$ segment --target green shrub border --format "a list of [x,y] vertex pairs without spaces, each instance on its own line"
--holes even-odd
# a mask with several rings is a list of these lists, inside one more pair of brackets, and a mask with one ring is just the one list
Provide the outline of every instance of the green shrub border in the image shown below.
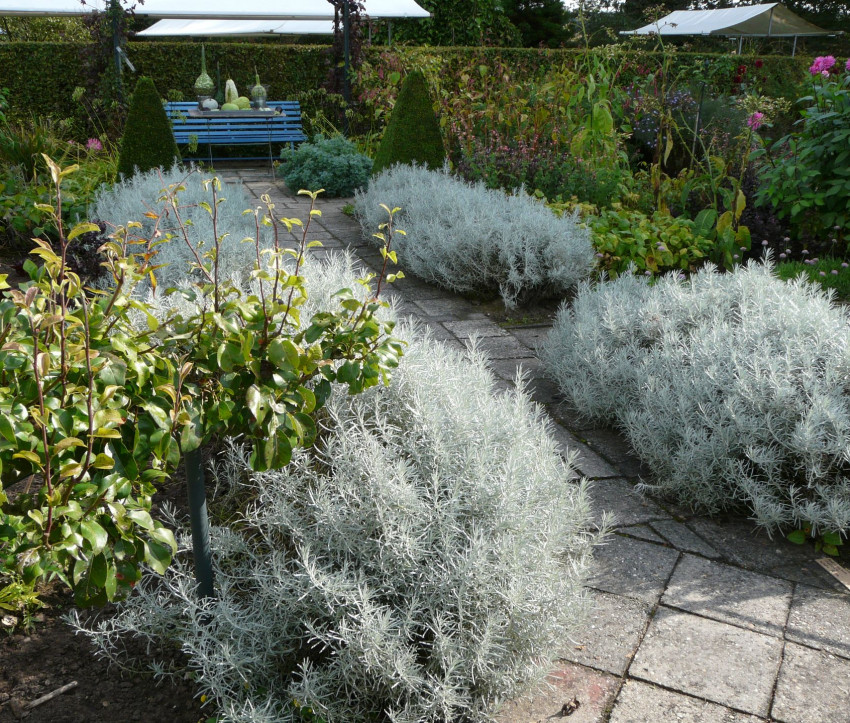
[[[12,116],[38,115],[60,119],[75,114],[71,94],[84,76],[81,43],[0,43],[0,85],[9,88]],[[222,81],[231,76],[239,88],[246,92],[252,83],[254,65],[258,68],[262,82],[270,85],[270,97],[274,99],[293,99],[298,92],[317,88],[323,84],[329,72],[329,46],[220,42],[206,44],[208,70],[215,80],[216,62],[220,65]],[[131,42],[126,50],[137,70],[136,76],[125,72],[125,82],[131,89],[138,76],[150,76],[162,94],[175,89],[192,99],[194,82],[200,70],[200,44],[183,42]],[[474,48],[410,48],[411,53],[426,52],[438,58],[449,75],[472,61],[500,57],[519,73],[545,74],[546,70],[577,58],[582,51],[572,49]],[[749,66],[745,80],[752,79],[754,57],[689,53],[677,53],[675,63],[685,77],[705,75],[715,93],[730,93],[739,65]],[[763,79],[762,86],[769,94],[795,98],[796,82],[804,80],[810,57],[761,56],[763,66],[758,72]],[[398,63],[408,51],[404,48],[372,47],[367,49],[366,60],[376,67]],[[622,82],[629,82],[628,73],[640,74],[653,53],[635,54],[635,63],[628,68]]]

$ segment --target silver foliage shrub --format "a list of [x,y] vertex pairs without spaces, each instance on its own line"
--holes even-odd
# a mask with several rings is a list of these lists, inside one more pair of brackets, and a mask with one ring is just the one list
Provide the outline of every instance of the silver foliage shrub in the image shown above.
[[430,171],[423,167],[398,165],[371,179],[368,189],[356,192],[355,207],[365,236],[370,239],[379,225],[388,219],[380,204],[401,208],[395,224],[408,235],[393,238],[401,266],[423,279],[460,293],[498,291],[508,306],[539,296],[562,295],[590,273],[595,260],[588,230],[580,225],[576,216],[558,218],[540,202],[522,193],[510,196],[501,191],[487,189],[482,183],[470,184],[441,171]]
[[[335,391],[325,410],[321,440],[314,450],[298,452],[287,469],[249,475],[243,451],[235,444],[217,466],[214,477],[220,496],[212,509],[248,498],[229,526],[212,528],[218,598],[204,603],[195,596],[187,533],[179,536],[183,553],[164,578],[147,576],[117,614],[86,631],[109,659],[119,660],[126,636],[139,636],[154,648],[171,644],[181,648],[201,690],[217,702],[221,721],[264,723],[300,720],[290,704],[293,698],[333,723],[489,721],[497,704],[540,679],[584,613],[586,601],[582,586],[597,536],[588,532],[589,509],[585,483],[576,481],[549,436],[543,414],[522,390],[496,395],[492,376],[475,350],[465,356],[411,330],[399,328],[410,344],[390,384],[353,397]],[[353,283],[349,259],[305,271],[313,304],[332,304],[331,291]]]
[[[201,201],[212,205],[211,191],[204,188],[204,181],[214,177],[197,170],[192,171],[174,165],[168,172],[156,169],[136,175],[99,191],[89,210],[89,216],[115,226],[126,225],[128,221],[137,221],[143,225],[142,234],[152,231],[155,221],[144,216],[146,211],[158,213],[164,205],[158,200],[169,185],[182,182],[186,189],[178,194],[181,218],[188,223],[186,228],[190,240],[196,249],[209,249],[214,242],[213,226],[210,214],[200,206]],[[243,211],[258,206],[257,200],[250,196],[239,183],[223,182],[219,197],[227,200],[219,206],[218,234],[229,234],[223,241],[220,262],[222,275],[249,274],[255,260],[255,250],[253,244],[241,243],[243,238],[255,236],[254,215],[243,215]],[[175,286],[190,277],[191,265],[195,260],[178,229],[178,225],[173,210],[167,208],[166,215],[160,225],[160,231],[176,234],[172,240],[157,247],[156,264],[165,264],[156,273],[159,286],[163,288]],[[270,229],[261,226],[261,242],[264,247],[271,244]]]
[[581,288],[572,308],[562,308],[541,354],[550,372],[575,408],[592,419],[621,426],[637,453],[653,468],[656,478],[646,488],[674,496],[708,513],[745,504],[759,524],[770,530],[811,526],[813,533],[850,530],[850,329],[846,309],[833,307],[829,295],[801,280],[788,284],[774,277],[771,265],[751,265],[723,275],[709,268],[682,282],[669,275],[651,286],[642,278],[626,275],[610,283]]

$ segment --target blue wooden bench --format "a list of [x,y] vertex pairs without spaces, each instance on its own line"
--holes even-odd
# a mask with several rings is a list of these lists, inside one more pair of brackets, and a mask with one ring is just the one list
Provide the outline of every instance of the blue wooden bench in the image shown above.
[[[300,105],[298,101],[269,101],[268,106],[282,112],[269,112],[261,117],[252,115],[247,117],[235,112],[212,112],[199,117],[190,115],[190,111],[197,109],[197,104],[190,102],[169,102],[165,104],[166,113],[171,123],[176,142],[180,145],[194,144],[208,144],[210,148],[209,160],[230,160],[226,158],[213,158],[211,149],[212,145],[268,145],[271,160],[271,144],[287,143],[293,148],[295,143],[306,141],[306,137],[303,132]],[[264,160],[264,157],[243,157],[242,160]]]

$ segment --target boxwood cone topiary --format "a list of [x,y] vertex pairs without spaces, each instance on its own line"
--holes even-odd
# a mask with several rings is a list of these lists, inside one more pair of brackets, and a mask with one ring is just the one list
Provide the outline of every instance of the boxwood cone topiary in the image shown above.
[[439,169],[444,165],[445,153],[438,120],[434,113],[426,79],[421,71],[413,71],[406,76],[375,158],[373,168],[373,176],[394,164],[423,164],[431,169]]
[[118,168],[119,174],[129,178],[138,170],[143,172],[159,167],[169,170],[176,161],[180,162],[180,155],[159,94],[152,80],[147,77],[141,77],[138,81],[132,97],[122,139]]

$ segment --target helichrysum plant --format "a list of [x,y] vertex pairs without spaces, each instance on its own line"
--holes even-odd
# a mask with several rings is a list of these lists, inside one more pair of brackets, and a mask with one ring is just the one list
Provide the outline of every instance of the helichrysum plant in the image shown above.
[[400,266],[425,280],[460,293],[500,294],[507,307],[541,297],[562,295],[590,274],[595,259],[589,232],[580,224],[575,214],[558,218],[538,200],[521,192],[514,196],[486,188],[483,183],[469,184],[443,171],[432,171],[422,167],[398,165],[372,178],[367,190],[357,192],[355,207],[365,234],[370,235],[383,218],[381,203],[401,208],[397,222],[408,234],[396,244]]
[[[546,673],[560,646],[580,620],[585,606],[584,581],[596,535],[587,531],[589,513],[586,489],[559,457],[542,415],[523,390],[495,395],[494,380],[478,353],[463,355],[408,331],[401,334],[410,343],[389,386],[373,388],[356,397],[335,392],[326,405],[320,442],[311,450],[296,451],[290,465],[279,471],[250,474],[245,451],[234,445],[218,467],[219,505],[241,500],[235,524],[214,529],[213,545],[221,591],[215,603],[198,600],[183,556],[163,578],[146,578],[117,615],[86,630],[110,659],[120,659],[121,641],[126,634],[140,635],[158,646],[181,647],[203,693],[216,700],[220,721],[299,721],[304,710],[329,723],[492,721],[498,703],[518,694]],[[341,273],[351,274],[338,260],[309,277],[337,286]],[[323,296],[313,285],[310,298]]]
[[620,426],[634,449],[655,472],[646,488],[671,496],[704,512],[744,508],[768,531],[805,529],[813,536],[850,530],[850,481],[847,452],[850,447],[850,408],[845,385],[850,371],[850,319],[844,307],[832,307],[829,294],[801,279],[786,283],[775,277],[771,265],[749,265],[721,275],[709,266],[685,280],[669,274],[652,285],[645,278],[626,274],[609,283],[581,288],[572,308],[563,307],[543,350],[543,361],[574,408],[590,419]]
[[[162,289],[179,286],[182,281],[201,279],[200,271],[190,269],[191,264],[197,263],[191,248],[184,241],[184,233],[195,251],[202,254],[211,248],[214,237],[212,217],[201,204],[209,203],[212,175],[199,171],[187,171],[176,165],[167,170],[154,169],[125,178],[115,185],[102,187],[89,208],[88,217],[105,223],[109,232],[131,220],[142,225],[133,235],[144,238],[152,233],[159,215],[164,215],[159,227],[161,233],[178,233],[178,223],[172,208],[162,200],[164,189],[181,186],[178,198],[183,226],[177,243],[167,243],[157,246],[156,268],[154,272],[158,286]],[[221,279],[229,279],[237,275],[247,281],[255,261],[254,245],[240,243],[245,238],[254,238],[256,231],[253,216],[243,214],[244,210],[257,205],[238,182],[225,182],[219,197],[226,199],[217,209],[217,224],[228,234],[220,242],[221,253],[218,261]],[[271,248],[273,241],[272,226],[260,226],[260,244],[263,249]],[[140,291],[150,288],[149,280],[143,282]],[[156,217],[145,215],[153,210]]]

